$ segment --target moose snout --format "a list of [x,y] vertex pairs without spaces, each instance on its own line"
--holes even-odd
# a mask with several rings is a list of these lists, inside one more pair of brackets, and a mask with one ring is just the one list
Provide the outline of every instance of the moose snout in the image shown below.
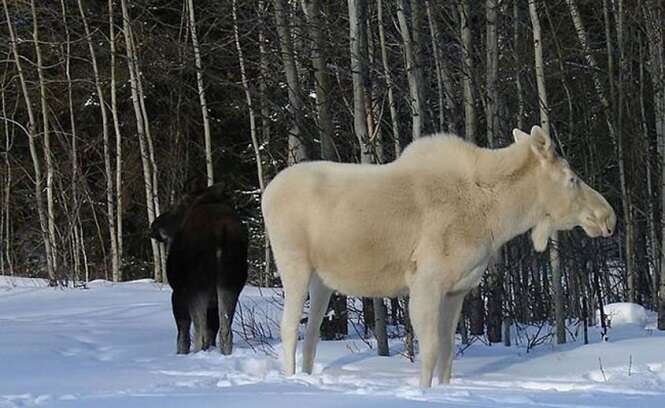
[[610,206],[610,212],[602,228],[602,236],[604,237],[608,237],[612,236],[615,230],[616,224],[616,216],[612,208]]

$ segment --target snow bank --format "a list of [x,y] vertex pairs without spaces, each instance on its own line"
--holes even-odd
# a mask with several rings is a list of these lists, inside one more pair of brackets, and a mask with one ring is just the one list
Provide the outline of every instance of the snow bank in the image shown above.
[[[614,303],[605,305],[604,310],[608,320],[608,325],[611,327],[617,327],[622,325],[631,324],[637,325],[641,327],[645,326],[647,322],[647,316],[646,309],[640,305],[632,303],[623,302],[619,303]],[[596,310],[596,321],[600,321],[600,310]]]

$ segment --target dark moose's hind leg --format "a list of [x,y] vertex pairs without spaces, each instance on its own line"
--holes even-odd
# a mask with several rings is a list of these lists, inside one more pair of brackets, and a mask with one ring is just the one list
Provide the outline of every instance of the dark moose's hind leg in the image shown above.
[[196,353],[201,350],[207,350],[214,342],[214,335],[211,335],[208,323],[208,305],[210,298],[210,294],[204,292],[195,294],[190,301],[189,308],[190,313],[194,326],[194,345],[193,349]]
[[189,300],[185,293],[181,291],[174,290],[172,294],[172,308],[178,332],[177,337],[177,354],[185,354],[189,353],[191,344],[190,335],[191,319],[189,311]]
[[232,327],[237,301],[242,288],[226,288],[218,285],[217,290],[219,306],[218,308],[219,312],[220,334],[219,344],[221,353],[225,355],[229,355],[232,353],[233,345],[233,338]]

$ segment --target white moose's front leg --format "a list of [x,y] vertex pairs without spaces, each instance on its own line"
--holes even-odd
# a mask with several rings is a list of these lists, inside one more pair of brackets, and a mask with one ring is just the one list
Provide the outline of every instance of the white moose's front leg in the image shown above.
[[452,363],[454,355],[455,345],[455,334],[465,296],[468,291],[464,291],[453,294],[445,294],[441,302],[439,327],[441,346],[441,351],[437,365],[437,373],[438,379],[441,384],[449,384],[451,379]]
[[[414,331],[419,341],[421,361],[421,371],[419,384],[421,388],[430,388],[434,371],[439,353],[440,342],[439,331],[439,320],[441,293],[438,285],[433,285],[431,280],[424,276],[417,276],[416,280],[410,289],[409,312]],[[419,270],[416,274],[423,274]]]

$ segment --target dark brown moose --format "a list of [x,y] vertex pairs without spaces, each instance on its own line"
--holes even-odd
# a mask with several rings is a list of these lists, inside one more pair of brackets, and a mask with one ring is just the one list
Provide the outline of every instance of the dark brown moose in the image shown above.
[[177,339],[177,354],[187,354],[190,350],[190,325],[194,323],[194,351],[205,350],[214,345],[218,330],[221,353],[229,355],[232,351],[232,324],[239,295],[246,282],[248,270],[247,261],[248,234],[245,226],[237,215],[224,191],[224,185],[218,184],[205,188],[191,188],[174,208],[161,214],[151,225],[151,238],[164,243],[169,247],[167,262],[167,277],[172,290],[172,306],[178,332]]

